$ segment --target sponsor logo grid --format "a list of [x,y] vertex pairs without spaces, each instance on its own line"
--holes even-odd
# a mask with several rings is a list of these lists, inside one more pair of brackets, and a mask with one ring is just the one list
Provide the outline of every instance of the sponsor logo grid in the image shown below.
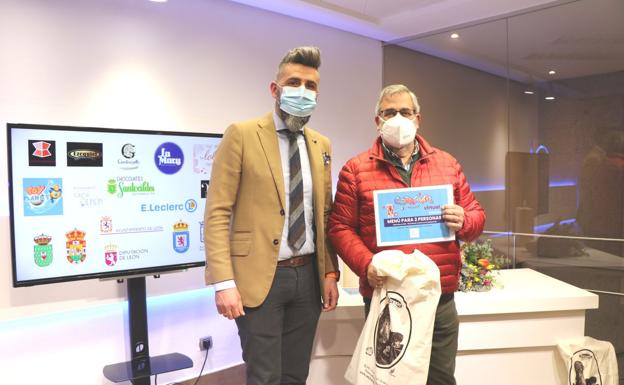
[[[116,162],[118,170],[133,170],[137,175],[119,175],[106,180],[106,190],[93,185],[69,185],[66,197],[63,187],[63,178],[56,177],[34,178],[22,178],[24,210],[24,217],[64,215],[63,206],[71,203],[73,208],[88,209],[106,208],[108,197],[132,199],[139,205],[138,213],[150,214],[166,212],[195,213],[199,207],[196,199],[190,198],[183,201],[139,202],[149,196],[157,195],[157,186],[144,176],[149,174],[140,172],[141,162],[136,158],[137,148],[132,142],[119,147],[120,156],[114,157],[107,162]],[[112,242],[101,245],[94,251],[88,247],[94,242],[88,236],[93,230],[81,225],[63,231],[61,227],[50,235],[44,232],[32,236],[32,261],[37,267],[46,268],[58,262],[55,258],[54,247],[60,247],[62,260],[71,266],[80,266],[95,258],[102,265],[113,268],[127,261],[136,261],[149,255],[149,249],[145,247],[133,248],[123,248],[117,238]],[[102,143],[80,142],[65,142],[65,165],[57,163],[56,152],[58,141],[34,139],[28,141],[28,166],[103,167],[105,159]],[[184,153],[178,145],[172,142],[161,143],[154,153],[154,164],[162,174],[172,175],[180,171],[184,164]],[[98,227],[100,235],[115,235],[164,232],[166,226],[152,223],[145,226],[114,226],[114,218],[110,215],[98,216]],[[191,247],[191,226],[181,219],[171,225],[172,247],[176,253],[185,254]],[[193,174],[208,174],[217,145],[193,146]],[[197,234],[197,250],[203,250],[203,222],[194,222],[199,224],[192,234]],[[205,198],[209,180],[201,180],[199,198]],[[45,229],[56,230],[48,224]]]

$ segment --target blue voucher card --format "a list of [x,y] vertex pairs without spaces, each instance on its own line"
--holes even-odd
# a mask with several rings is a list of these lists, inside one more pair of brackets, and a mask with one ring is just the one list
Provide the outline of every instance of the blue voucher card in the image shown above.
[[441,213],[443,205],[453,203],[452,185],[439,185],[432,186],[374,191],[374,199],[377,246],[387,246],[455,240],[455,234],[444,224]]

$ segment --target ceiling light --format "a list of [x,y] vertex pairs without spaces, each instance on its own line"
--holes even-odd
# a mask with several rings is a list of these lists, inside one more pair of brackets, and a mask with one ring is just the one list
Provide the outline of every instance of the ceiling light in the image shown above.
[[148,1],[163,3],[169,1],[167,0],[150,0]]
[[551,70],[547,73],[550,75],[552,75],[556,74],[556,71],[555,70]]
[[543,99],[548,100],[555,100],[555,97],[553,96],[547,96]]
[[459,38],[459,34],[455,33],[453,33],[449,36],[453,39],[457,39]]
[[526,90],[525,89],[524,94],[531,95],[535,94],[533,93],[535,92],[530,90]]

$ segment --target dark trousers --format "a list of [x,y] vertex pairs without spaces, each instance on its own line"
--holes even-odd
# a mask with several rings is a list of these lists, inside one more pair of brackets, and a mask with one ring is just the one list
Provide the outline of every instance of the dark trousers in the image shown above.
[[299,267],[278,267],[270,290],[267,297],[261,306],[254,308],[244,308],[246,315],[236,319],[247,373],[247,385],[305,385],[308,374],[312,346],[321,309],[320,293],[317,274],[313,262]]
[[[454,376],[456,355],[457,354],[459,321],[454,300],[453,294],[446,294],[441,296],[436,312],[432,340],[432,345],[428,377],[426,385],[455,385],[456,381]],[[371,298],[364,298],[365,308],[365,314],[367,317],[370,310]]]

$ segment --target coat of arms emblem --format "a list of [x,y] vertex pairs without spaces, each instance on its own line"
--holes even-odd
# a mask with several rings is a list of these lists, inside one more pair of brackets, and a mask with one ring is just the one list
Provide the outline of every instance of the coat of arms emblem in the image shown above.
[[49,236],[44,234],[42,234],[34,237],[34,241],[36,244],[34,247],[34,259],[36,264],[41,267],[49,266],[52,262],[53,258],[53,248],[50,242],[53,238]]
[[188,230],[189,226],[185,223],[180,220],[173,225],[173,247],[176,252],[181,253],[186,252],[189,248],[190,239]]
[[70,263],[77,264],[84,262],[86,258],[86,242],[85,237],[86,233],[79,230],[75,229],[71,231],[66,233],[66,241],[67,259]]

